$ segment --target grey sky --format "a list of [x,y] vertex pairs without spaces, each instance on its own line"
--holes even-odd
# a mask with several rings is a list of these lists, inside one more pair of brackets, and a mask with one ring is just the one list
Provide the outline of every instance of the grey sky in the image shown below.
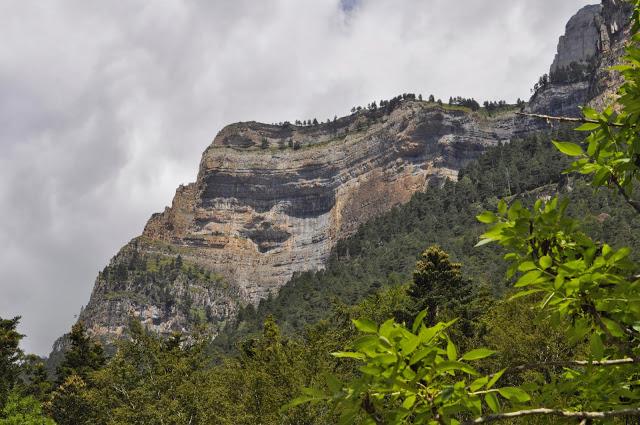
[[588,2],[576,0],[327,0],[101,1],[69,0],[64,2],[9,0],[0,2],[0,215],[0,316],[23,315],[21,331],[26,334],[25,349],[46,355],[54,339],[66,331],[89,296],[96,274],[125,242],[140,233],[148,217],[169,203],[178,184],[194,181],[201,153],[223,125],[240,120],[278,121],[330,117],[346,114],[352,106],[410,91],[445,98],[460,95],[482,100],[528,98],[530,87],[550,66],[558,39],[569,17]]

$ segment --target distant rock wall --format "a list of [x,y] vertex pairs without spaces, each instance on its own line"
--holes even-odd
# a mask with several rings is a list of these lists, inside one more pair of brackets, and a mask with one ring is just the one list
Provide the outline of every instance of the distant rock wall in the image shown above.
[[550,74],[554,74],[560,70],[568,68],[573,64],[581,64],[586,65],[596,56],[603,46],[603,41],[608,42],[608,38],[601,37],[602,5],[590,5],[584,7],[567,22],[565,35],[561,36],[559,40],[557,52],[550,69]]
[[[91,333],[107,341],[122,336],[130,316],[139,319],[151,329],[163,334],[175,331],[189,332],[197,325],[206,325],[213,334],[245,303],[255,303],[278,290],[296,272],[321,269],[337,241],[352,234],[363,223],[410,199],[412,195],[448,178],[456,180],[458,170],[489,147],[539,130],[546,123],[517,116],[513,107],[490,115],[483,111],[473,112],[468,109],[406,99],[391,109],[366,110],[316,126],[273,125],[251,122],[233,124],[223,128],[203,154],[196,182],[178,188],[171,206],[150,218],[142,235],[124,247],[97,278],[89,303],[79,316]],[[526,110],[540,113],[570,115],[589,100],[596,105],[606,102],[620,83],[620,77],[606,69],[620,58],[624,45],[629,7],[620,1],[607,0],[601,5],[584,7],[569,23],[550,71],[574,68],[565,81],[553,81],[533,96]],[[585,63],[590,71],[583,75]]]
[[[425,190],[429,184],[438,184],[448,178],[456,179],[458,170],[489,147],[538,129],[527,125],[514,114],[515,108],[491,116],[463,108],[406,99],[392,110],[363,111],[330,123],[309,127],[267,125],[253,122],[234,124],[223,129],[203,154],[196,182],[178,188],[171,206],[150,218],[141,237],[135,239],[121,250],[97,279],[90,301],[80,317],[92,334],[108,339],[121,336],[130,317],[135,317],[157,332],[190,331],[200,311],[208,311],[210,330],[215,333],[224,320],[232,316],[241,304],[258,302],[281,287],[297,272],[321,269],[337,241],[355,232],[359,225],[399,204],[407,202],[415,192]],[[216,279],[190,279],[183,275],[172,276],[169,286],[164,280],[162,292],[157,290],[158,279],[149,268],[149,259],[162,263],[179,256],[182,263],[214,274]],[[136,266],[139,257],[147,259]]]
[[611,102],[616,91],[622,82],[619,74],[608,69],[619,62],[624,52],[624,46],[629,34],[629,20],[632,10],[630,4],[621,0],[604,0],[601,5],[586,6],[569,20],[564,35],[560,37],[557,54],[550,68],[550,83],[533,95],[527,108],[528,112],[543,113],[553,115],[576,116],[580,114],[579,107],[588,103],[592,106],[599,108]]

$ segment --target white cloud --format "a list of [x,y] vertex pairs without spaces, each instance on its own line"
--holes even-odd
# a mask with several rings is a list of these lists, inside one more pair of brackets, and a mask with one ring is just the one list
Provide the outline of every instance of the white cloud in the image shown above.
[[0,317],[21,314],[26,350],[47,353],[54,339],[70,327],[79,308],[88,298],[96,274],[123,243],[140,233],[149,215],[170,203],[176,185],[194,180],[201,153],[223,125],[240,120],[276,121],[341,116],[353,106],[405,92],[432,93],[444,99],[455,95],[473,96],[480,100],[525,98],[536,77],[547,71],[567,19],[586,2],[575,0],[492,0],[481,2],[470,0],[365,0],[165,1],[104,2],[79,0],[62,3],[10,0],[0,3],[0,25],[4,30],[0,49],[0,175]]

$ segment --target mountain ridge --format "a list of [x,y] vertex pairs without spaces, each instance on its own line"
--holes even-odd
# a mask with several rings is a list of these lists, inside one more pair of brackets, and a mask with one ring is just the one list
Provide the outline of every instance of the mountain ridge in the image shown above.
[[[547,125],[540,121],[516,116],[514,107],[491,113],[408,99],[388,107],[362,111],[318,126],[274,125],[251,122],[230,124],[221,130],[203,154],[196,182],[178,188],[171,206],[149,218],[143,233],[121,249],[97,278],[88,305],[79,315],[90,335],[109,342],[124,335],[130,316],[139,319],[149,328],[164,335],[176,331],[187,332],[204,323],[214,336],[246,303],[256,304],[283,286],[294,273],[321,269],[336,243],[356,231],[358,226],[399,204],[407,202],[413,194],[457,177],[457,172],[487,148],[536,132]],[[607,100],[620,80],[605,68],[619,60],[624,42],[626,4],[604,0],[600,8],[582,9],[580,22],[595,31],[588,32],[597,49],[569,55],[578,66],[561,75],[562,61],[554,62],[549,82],[536,90],[525,110],[529,112],[574,115],[589,98],[596,107]],[[565,40],[574,40],[577,26],[568,24]],[[57,341],[58,351],[64,345]]]

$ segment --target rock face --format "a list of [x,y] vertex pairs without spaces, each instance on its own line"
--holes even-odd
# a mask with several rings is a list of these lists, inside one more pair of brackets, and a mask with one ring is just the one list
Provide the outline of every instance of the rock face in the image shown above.
[[448,178],[455,179],[460,168],[489,147],[535,129],[522,125],[511,109],[494,115],[414,100],[404,100],[393,107],[357,113],[330,123],[307,127],[289,125],[275,126],[252,122],[233,124],[223,129],[203,154],[196,182],[179,188],[171,206],[149,220],[142,235],[123,248],[98,277],[90,301],[80,316],[92,334],[109,338],[121,336],[130,315],[136,317],[158,332],[188,331],[199,321],[207,324],[214,334],[242,303],[255,303],[277,290],[296,272],[322,268],[335,242],[355,232],[359,225],[401,203],[407,202],[414,193]]
[[[448,178],[455,179],[459,169],[489,147],[538,130],[546,124],[517,116],[513,107],[490,115],[483,110],[474,113],[469,109],[407,99],[384,108],[359,112],[329,123],[312,126],[270,125],[252,122],[232,124],[222,129],[202,155],[197,181],[177,189],[172,205],[149,219],[142,235],[125,246],[97,278],[89,303],[80,316],[91,334],[109,341],[122,335],[131,316],[139,319],[153,330],[163,334],[175,331],[190,332],[198,323],[207,326],[214,335],[242,304],[257,302],[282,287],[293,273],[321,268],[337,241],[352,234],[359,225],[399,204],[407,202],[413,194]],[[569,23],[550,72],[556,77],[533,96],[527,110],[552,114],[573,113],[590,98],[601,99],[620,82],[603,69],[619,58],[628,14],[626,4],[609,0],[598,6],[585,7]],[[561,74],[566,70],[577,69],[573,74]]]
[[575,15],[571,18],[566,26],[566,30],[565,35],[561,36],[558,45],[558,51],[551,66],[550,73],[552,75],[575,64],[582,65],[588,65],[600,50],[606,39],[601,38],[601,16],[603,5],[590,5],[584,7]]
[[612,96],[621,83],[620,75],[607,69],[618,62],[624,50],[624,44],[629,32],[629,19],[632,9],[629,3],[619,0],[604,0],[601,5],[586,6],[570,19],[566,27],[565,35],[561,36],[558,45],[558,51],[550,68],[548,79],[549,83],[544,85],[534,93],[527,108],[529,112],[542,113],[553,115],[578,116],[580,112],[579,106],[589,103],[595,107],[601,107],[612,100]]

